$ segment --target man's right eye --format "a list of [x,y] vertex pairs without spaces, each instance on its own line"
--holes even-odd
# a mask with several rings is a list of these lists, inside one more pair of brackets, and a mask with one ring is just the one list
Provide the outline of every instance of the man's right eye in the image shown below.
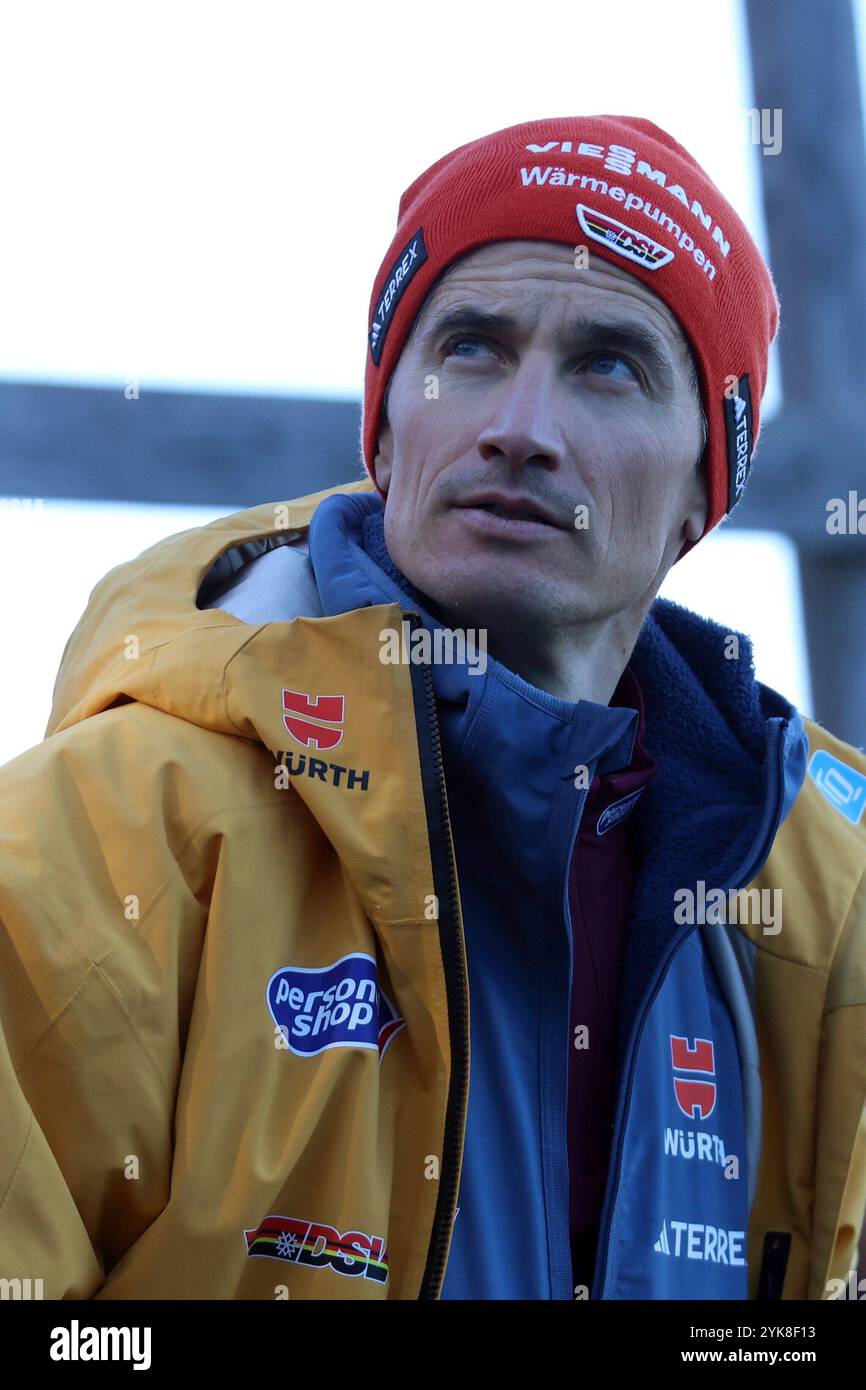
[[466,343],[483,344],[485,340],[474,335],[464,335],[451,338],[443,345],[443,355],[447,356],[452,354],[455,348]]

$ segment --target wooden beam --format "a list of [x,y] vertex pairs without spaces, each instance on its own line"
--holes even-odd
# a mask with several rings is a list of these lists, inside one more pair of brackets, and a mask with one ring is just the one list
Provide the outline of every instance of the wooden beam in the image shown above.
[[819,5],[798,0],[746,0],[745,10],[752,70],[754,108],[781,113],[781,150],[777,155],[758,153],[769,242],[769,257],[781,302],[780,354],[784,402],[781,419],[768,423],[755,455],[754,473],[743,500],[727,524],[745,527],[778,516],[778,528],[798,541],[816,718],[836,735],[860,748],[866,744],[866,537],[857,534],[831,535],[826,529],[827,503],[833,497],[866,496],[866,394],[862,382],[866,357],[866,165],[862,99],[854,15],[850,0],[825,0]]
[[195,504],[232,508],[302,495],[360,477],[360,409],[356,401],[142,390],[138,400],[126,400],[122,389],[0,382],[0,495],[7,496]]

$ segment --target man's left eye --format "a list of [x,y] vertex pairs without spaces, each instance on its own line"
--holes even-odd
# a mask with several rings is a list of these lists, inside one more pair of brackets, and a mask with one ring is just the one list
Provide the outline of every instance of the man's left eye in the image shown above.
[[[628,368],[633,379],[639,379],[637,370],[626,356],[615,352],[596,352],[584,361],[594,364],[607,364],[618,363]],[[611,376],[614,374],[609,370],[600,373],[605,376]]]

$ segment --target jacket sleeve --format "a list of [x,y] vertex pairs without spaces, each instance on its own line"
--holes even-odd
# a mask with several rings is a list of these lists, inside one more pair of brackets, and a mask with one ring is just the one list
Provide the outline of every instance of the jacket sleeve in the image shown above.
[[855,1271],[855,1279],[859,1290],[857,1298],[866,1298],[866,1263],[863,1258],[864,1252],[858,1249],[862,1236],[866,1237],[864,1226],[864,1209],[866,1205],[866,1108],[861,1113],[851,1154],[851,1160],[843,1195],[828,1273],[823,1292],[816,1292],[813,1297],[851,1297],[851,1272]]
[[[866,1278],[866,1263],[863,1246],[866,1235],[864,1224],[864,1212],[866,1208],[866,1106],[861,1112],[840,1218],[840,1235],[850,1231],[851,1252],[846,1274],[852,1267],[859,1271],[858,1278]],[[865,1284],[860,1296],[866,1296]]]
[[[859,1259],[858,1246],[863,1231],[866,1206],[866,875],[860,881],[836,952],[829,980],[822,1034],[817,1105],[817,1142],[814,1203],[815,1245],[808,1298],[850,1297],[852,1270],[856,1280],[866,1277],[866,1269]],[[866,1295],[866,1283],[860,1296]]]
[[86,1299],[97,1293],[113,1266],[164,1209],[170,1193],[175,1101],[189,1002],[196,978],[207,909],[178,863],[179,839],[172,834],[158,789],[148,786],[150,749],[140,745],[138,724],[119,708],[53,737],[0,769],[0,1134],[0,1279],[30,1281],[31,1297]]

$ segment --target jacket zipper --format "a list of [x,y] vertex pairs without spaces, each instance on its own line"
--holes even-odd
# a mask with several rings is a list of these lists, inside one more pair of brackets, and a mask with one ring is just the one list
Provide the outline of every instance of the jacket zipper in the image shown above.
[[[627,1051],[626,1082],[620,1093],[612,1146],[612,1181],[606,1198],[597,1249],[597,1259],[591,1299],[601,1299],[606,1283],[614,1215],[620,1180],[620,1172],[625,1133],[625,1119],[630,1101],[640,1041],[646,1020],[676,954],[685,940],[695,931],[698,924],[689,924],[677,937],[658,968],[645,1003],[633,1028]],[[768,837],[774,837],[784,801],[784,772],[783,759],[784,737],[787,726],[774,723],[768,736],[776,762],[776,795],[764,812],[755,841],[758,850],[749,857],[750,868],[746,877],[741,870],[724,889],[725,896],[733,887],[737,892],[751,882],[766,858]]]
[[[432,677],[428,664],[409,662],[434,884],[439,910],[438,923],[448,1006],[451,1066],[438,1194],[426,1265],[418,1297],[422,1300],[435,1300],[440,1297],[457,1204],[469,1087],[469,1006],[466,957],[459,902],[457,873],[448,810],[441,741]],[[420,614],[403,609],[413,631],[422,626]],[[431,785],[430,770],[435,774],[435,786]]]
[[[572,1298],[574,1282],[570,1224],[571,1214],[571,1159],[568,1136],[572,1038],[570,1032],[572,994],[574,987],[574,931],[570,907],[570,878],[573,859],[578,851],[578,840],[589,791],[588,787],[580,790],[578,810],[574,813],[565,865],[565,873],[561,893],[561,908],[564,919],[568,952],[568,987],[566,999],[565,1129],[564,1142],[565,1155],[564,1176],[564,1193],[559,1207],[565,1218],[558,1232],[555,1228],[550,1234],[550,1243],[553,1254],[550,1273],[552,1299]],[[587,779],[591,785],[599,762],[597,758],[592,764],[592,776]],[[542,1140],[543,1164],[547,1161]],[[549,1210],[545,1210],[550,1228]]]

